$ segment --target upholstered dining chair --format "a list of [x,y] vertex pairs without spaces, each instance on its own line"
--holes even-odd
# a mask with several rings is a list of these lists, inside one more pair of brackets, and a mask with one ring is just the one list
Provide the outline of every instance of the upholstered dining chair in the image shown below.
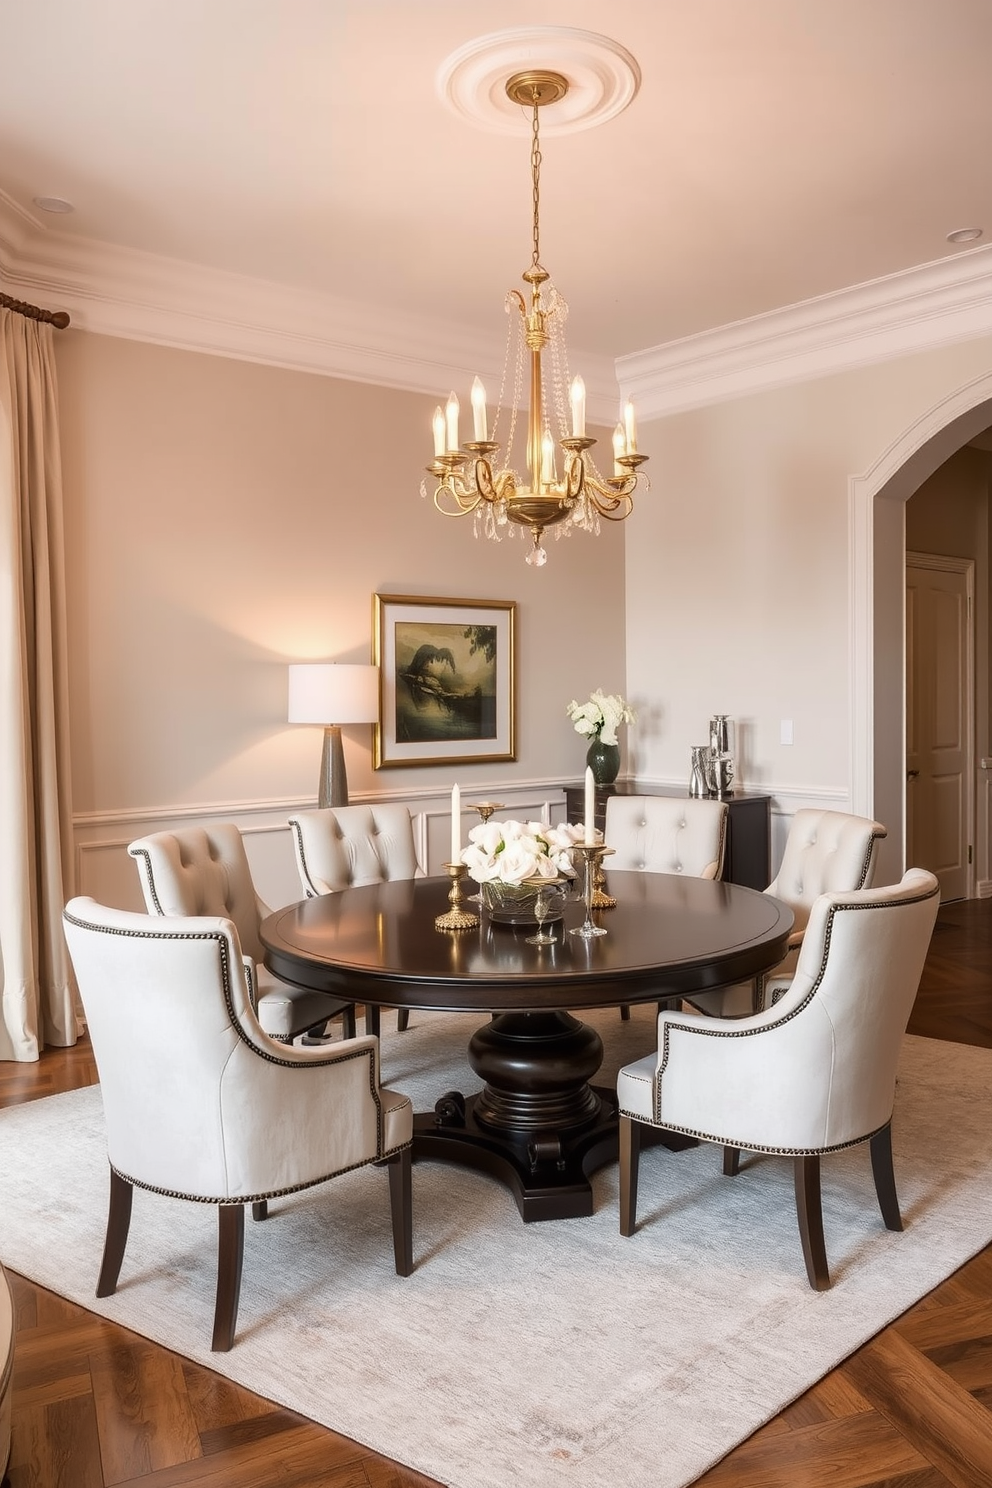
[[723,864],[728,814],[728,803],[714,799],[617,795],[607,799],[604,837],[607,845],[614,850],[604,866],[618,870],[684,874],[705,879],[719,879]]
[[[289,818],[299,875],[307,898],[341,891],[349,887],[424,876],[418,863],[410,809],[398,803],[327,808],[297,813]],[[380,1030],[379,1008],[366,1008],[366,1029],[378,1034]],[[409,1011],[401,1008],[396,1017],[399,1032],[408,1027]]]
[[721,1016],[746,1016],[765,1007],[791,982],[813,903],[823,893],[844,893],[872,886],[876,867],[878,845],[887,835],[886,827],[874,820],[832,810],[804,808],[796,811],[791,823],[779,871],[765,892],[789,905],[794,915],[794,928],[790,936],[788,953],[781,963],[754,981],[701,994],[689,999],[690,1005],[704,1012]]
[[[621,871],[642,871],[679,874],[713,880],[718,879],[722,870],[729,808],[724,801],[686,797],[637,796],[612,796],[607,799],[604,836],[607,846],[614,850],[604,866]],[[621,1005],[621,1019],[630,1020],[629,1005]]]
[[107,1296],[115,1291],[128,1237],[134,1185],[168,1196],[217,1205],[219,1222],[217,1278],[212,1348],[221,1352],[232,1347],[237,1319],[244,1244],[244,1209],[318,1184],[363,1165],[384,1164],[388,1167],[395,1269],[402,1276],[412,1271],[411,1174],[412,1107],[408,1097],[380,1086],[378,1041],[370,1035],[317,1047],[288,1047],[266,1036],[252,1007],[236,926],[224,916],[166,917],[109,909],[88,898],[75,898],[65,907],[64,925],[100,1079],[110,1166],[110,1211],[96,1295]]
[[259,924],[271,911],[257,896],[240,831],[234,824],[222,823],[148,835],[132,842],[127,850],[136,863],[148,913],[166,916],[216,915],[233,919],[248,966],[252,998],[261,1026],[270,1037],[289,1044],[298,1036],[322,1027],[331,1017],[342,1016],[346,1037],[355,1036],[354,1004],[319,992],[293,987],[274,976],[263,964],[264,949],[259,936]]
[[830,1285],[823,1230],[820,1190],[820,1156],[867,1141],[882,1219],[891,1231],[902,1228],[892,1163],[891,1122],[899,1051],[921,977],[939,903],[939,884],[931,873],[912,868],[897,886],[819,896],[811,909],[794,979],[772,1008],[737,1021],[664,1011],[658,1015],[658,1051],[620,1070],[617,1085],[620,1110],[620,1230],[627,1237],[635,1230],[640,1135],[644,1126],[659,1127],[723,1146],[725,1173],[734,1174],[740,1150],[793,1156],[798,1224],[810,1287],[818,1291]]

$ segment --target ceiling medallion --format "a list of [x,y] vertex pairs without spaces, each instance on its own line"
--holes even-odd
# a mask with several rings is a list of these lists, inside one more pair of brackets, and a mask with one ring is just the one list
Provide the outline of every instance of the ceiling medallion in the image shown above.
[[531,105],[531,99],[507,96],[507,79],[518,74],[554,71],[567,78],[567,91],[542,129],[548,137],[596,127],[619,115],[635,97],[640,85],[640,71],[634,57],[620,44],[604,36],[575,28],[534,26],[493,33],[467,43],[451,54],[439,68],[436,84],[439,97],[453,111],[476,126],[491,132],[526,136],[530,131],[530,121],[520,104]]

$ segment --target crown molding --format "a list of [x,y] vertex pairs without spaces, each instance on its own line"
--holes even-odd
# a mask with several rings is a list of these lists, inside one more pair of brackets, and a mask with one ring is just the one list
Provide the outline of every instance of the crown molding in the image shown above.
[[[402,313],[53,231],[0,191],[0,276],[14,293],[69,312],[77,329],[441,397],[453,387],[467,387],[476,373],[497,387],[501,376],[502,337],[428,317]],[[589,419],[609,427],[616,420],[619,381],[625,397],[634,397],[643,421],[992,333],[992,247],[983,247],[613,360],[572,349],[571,359],[586,381]]]
[[[412,315],[129,249],[45,228],[0,192],[0,276],[20,294],[68,311],[76,329],[442,397],[454,387],[469,387],[476,373],[498,388],[502,371],[503,328],[494,335],[418,315]],[[616,418],[619,397],[613,359],[573,350],[573,362],[583,370],[590,419],[612,425]]]
[[625,397],[636,398],[640,419],[660,417],[992,333],[992,247],[983,247],[617,359],[617,372]]

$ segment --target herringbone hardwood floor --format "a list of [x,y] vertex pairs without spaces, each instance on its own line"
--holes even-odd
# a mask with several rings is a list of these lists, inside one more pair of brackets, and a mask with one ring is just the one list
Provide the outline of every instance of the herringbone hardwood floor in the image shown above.
[[[192,1484],[226,1488],[437,1488],[430,1480],[285,1410],[14,1275],[16,1330],[11,1488],[175,1488]],[[864,1346],[699,1480],[700,1488],[936,1488],[992,1488],[992,1251],[991,1246]],[[992,1047],[992,901],[971,901],[942,908],[910,1028],[914,1033]],[[37,1065],[0,1065],[0,1104],[12,1104],[95,1082],[96,1072],[86,1041],[69,1050],[47,1050]]]

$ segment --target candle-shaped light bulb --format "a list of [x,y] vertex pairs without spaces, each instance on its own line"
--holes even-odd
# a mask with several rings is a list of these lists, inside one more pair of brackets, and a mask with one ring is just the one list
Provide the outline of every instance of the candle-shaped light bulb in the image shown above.
[[447,451],[452,452],[459,448],[458,424],[459,420],[459,400],[453,391],[449,396],[446,406],[446,429]]
[[624,429],[622,425],[618,423],[613,434],[614,470],[614,477],[623,477],[627,474],[623,466],[619,463],[622,456],[626,454],[626,443]]
[[434,450],[435,457],[441,457],[445,452],[445,437],[446,431],[445,416],[441,407],[437,405],[433,417],[433,428]]
[[585,773],[584,812],[584,845],[590,846],[595,844],[595,782],[591,767],[587,766]]
[[542,485],[548,486],[554,481],[554,444],[550,433],[546,431],[542,438],[542,462],[541,479]]
[[572,435],[576,438],[585,437],[585,386],[582,376],[578,375],[573,378],[570,389],[570,396],[572,423]]
[[488,441],[486,398],[485,390],[479,378],[475,377],[472,385],[471,398],[473,412],[474,438],[476,442]]
[[627,454],[636,454],[636,428],[634,406],[631,400],[627,400],[624,407],[624,426]]
[[460,798],[460,787],[456,784],[452,787],[451,800],[451,846],[449,862],[456,863],[460,861],[461,845],[461,832],[460,817],[461,813]]

